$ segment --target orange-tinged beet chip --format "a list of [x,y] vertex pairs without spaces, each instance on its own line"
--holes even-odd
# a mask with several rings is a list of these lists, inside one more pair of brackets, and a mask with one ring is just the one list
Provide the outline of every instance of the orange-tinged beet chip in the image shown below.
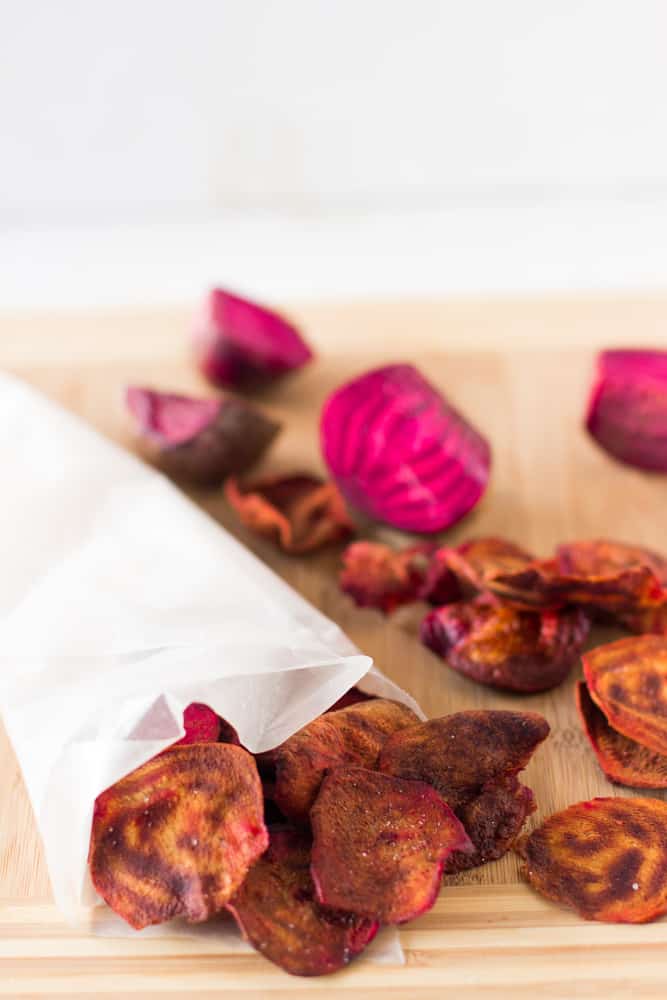
[[659,583],[667,585],[667,560],[659,554],[645,548],[607,540],[597,540],[581,541],[558,545],[557,560],[561,574],[588,577],[610,575],[621,570],[632,569],[642,565],[652,571]]
[[328,712],[333,712],[357,703],[374,699],[376,696],[364,692],[355,686],[346,691],[337,701],[326,710]]
[[451,853],[472,848],[464,828],[437,792],[424,782],[410,781],[358,767],[341,767],[325,777],[311,814],[313,833],[312,872],[318,898],[322,903],[359,914],[386,924],[402,923],[428,910],[437,896],[444,864]]
[[518,844],[517,849],[525,861],[524,874],[532,886],[548,899],[570,906],[586,919],[608,922],[642,923],[655,918],[667,910],[667,803],[651,798],[598,798],[578,803],[552,816]]
[[667,595],[657,603],[649,604],[615,614],[615,621],[629,631],[639,635],[648,634],[667,636]]
[[585,677],[591,697],[602,710],[613,728],[624,735],[661,754],[667,755],[667,638],[655,635],[645,635],[624,638],[589,651],[582,658]]
[[340,710],[326,713],[311,722],[270,753],[275,770],[275,783],[273,794],[276,804],[287,817],[298,823],[307,823],[311,806],[315,800],[325,771],[343,764],[355,764],[365,767],[374,767],[383,744],[392,733],[417,721],[415,713],[404,705],[393,701],[377,698],[352,705]]
[[577,705],[582,724],[602,769],[608,778],[615,783],[631,787],[655,789],[667,788],[667,756],[655,752],[618,732],[611,727],[606,717],[591,698],[585,683],[581,682],[576,687]]
[[224,493],[244,525],[251,530],[275,542],[287,552],[298,554],[311,551],[331,543],[347,539],[355,530],[344,501],[335,484],[310,475],[295,475],[286,477],[268,479],[243,486],[234,478],[227,479]]
[[451,874],[466,870],[500,858],[512,847],[520,832],[527,816],[533,813],[536,808],[532,791],[521,784],[514,775],[489,784],[476,796],[456,811],[457,818],[461,821],[474,847],[474,852],[454,852],[447,860],[444,873]]
[[579,657],[589,629],[588,617],[579,609],[535,612],[491,604],[482,597],[474,601],[458,602],[435,610],[427,615],[422,623],[420,633],[423,643],[446,660],[449,666],[473,680],[503,690],[526,693],[548,690],[563,681]]
[[253,758],[242,748],[230,744],[203,743],[177,747],[148,761],[99,795],[95,804],[89,855],[90,874],[96,890],[112,909],[136,929],[181,916],[192,922],[203,921],[223,907],[242,882],[250,866],[265,850],[269,839],[263,821],[262,787]]
[[267,958],[291,974],[305,976],[323,975],[340,969],[365,948],[375,935],[379,926],[377,922],[324,906],[317,901],[310,872],[311,850],[310,838],[292,829],[272,833],[268,850],[252,867],[242,885],[228,905],[247,940]]
[[[396,550],[387,545],[360,540],[349,545],[343,554],[343,567],[339,580],[341,589],[352,597],[358,606],[377,608],[388,614],[401,605],[419,600],[425,587],[430,566],[430,560],[434,547],[431,543],[418,544],[401,550]],[[428,589],[440,598],[446,588],[441,572],[437,579],[431,578]],[[452,587],[456,587],[456,581],[452,574],[446,569]]]
[[534,557],[513,543],[499,538],[489,537],[469,541],[455,548],[442,548],[438,554],[469,592],[485,591],[490,581],[499,575],[520,572],[534,561]]
[[378,769],[384,773],[408,779],[424,781],[433,786],[455,811],[470,802],[485,786],[516,774],[524,769],[537,747],[549,734],[549,724],[538,713],[497,710],[469,710],[415,724],[393,734],[384,744],[377,765]]

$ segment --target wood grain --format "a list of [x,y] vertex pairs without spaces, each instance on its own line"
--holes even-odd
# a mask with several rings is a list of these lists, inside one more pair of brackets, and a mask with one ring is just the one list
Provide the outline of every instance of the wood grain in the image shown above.
[[[446,537],[454,542],[476,534],[499,533],[543,554],[561,540],[602,535],[667,549],[666,481],[613,464],[580,430],[595,344],[622,344],[624,332],[641,321],[650,342],[667,345],[667,299],[308,306],[293,311],[320,348],[320,360],[298,376],[263,393],[257,401],[286,425],[264,466],[273,470],[320,468],[316,421],[323,397],[345,377],[387,360],[413,360],[490,436],[494,453],[493,480],[482,505]],[[336,989],[351,997],[441,997],[448,987],[467,997],[560,997],[663,996],[667,964],[667,921],[640,927],[589,924],[540,899],[521,883],[514,855],[450,881],[432,912],[400,931],[407,965],[387,968],[363,959],[336,977],[314,981],[291,979],[246,949],[223,953],[206,941],[98,938],[64,926],[50,901],[48,879],[31,811],[12,751],[0,731],[0,996],[168,996],[285,997]],[[545,713],[553,734],[525,773],[540,806],[537,818],[590,795],[633,794],[609,784],[599,770],[576,721],[572,693],[576,675],[552,693],[521,698],[490,692],[451,672],[416,640],[420,609],[403,609],[390,619],[353,607],[338,591],[335,574],[340,551],[333,549],[303,560],[285,557],[238,527],[220,494],[196,493],[192,497],[335,621],[392,677],[412,692],[430,716],[465,707],[528,707]],[[187,358],[186,312],[0,319],[0,365],[17,373],[121,443],[133,446],[121,403],[122,388],[130,380],[190,391],[204,388]],[[536,350],[515,347],[529,325],[535,329]],[[369,535],[399,541],[397,532],[369,526]],[[606,637],[596,631],[592,645]]]

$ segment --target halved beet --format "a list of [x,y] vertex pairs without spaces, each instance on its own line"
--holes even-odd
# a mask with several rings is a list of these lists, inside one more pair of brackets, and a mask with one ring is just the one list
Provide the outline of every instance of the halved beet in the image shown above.
[[243,471],[256,462],[278,433],[281,426],[248,404],[235,398],[202,399],[154,390],[146,387],[131,386],[126,389],[126,405],[136,421],[140,435],[148,447],[151,458],[168,474],[200,485],[213,486],[222,482],[227,476]]
[[667,352],[656,350],[613,350],[601,352],[597,360],[596,379],[589,398],[585,427],[600,446],[619,461],[646,470],[667,472]]
[[313,354],[296,327],[276,312],[221,289],[213,289],[209,294],[202,314],[195,328],[194,337],[196,355],[201,372],[216,385],[233,387],[257,385],[270,382],[302,366],[312,358]]
[[439,531],[458,521],[479,501],[488,483],[491,455],[489,443],[411,364],[396,364],[371,371],[343,385],[326,400],[321,419],[321,440],[324,457],[342,491],[352,505],[372,517],[404,530],[426,533]]

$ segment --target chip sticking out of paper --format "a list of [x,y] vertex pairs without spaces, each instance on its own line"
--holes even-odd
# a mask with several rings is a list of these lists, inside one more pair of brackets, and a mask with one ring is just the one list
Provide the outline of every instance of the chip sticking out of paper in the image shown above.
[[308,822],[310,809],[315,799],[326,770],[345,764],[353,764],[370,768],[374,767],[383,744],[391,734],[418,721],[414,712],[402,703],[376,697],[318,717],[268,754],[275,769],[274,799],[281,811],[294,822],[303,824]]
[[249,868],[268,846],[268,836],[263,820],[262,788],[253,758],[245,750],[232,744],[202,743],[176,747],[153,758],[100,794],[95,803],[89,855],[90,876],[98,893],[117,914],[137,929],[181,916],[192,922],[202,921],[222,909],[241,884]]
[[312,872],[318,898],[323,904],[347,910],[385,924],[403,923],[428,910],[436,899],[445,862],[453,851],[473,850],[462,824],[434,789],[423,782],[405,780],[358,767],[340,767],[325,778],[311,813],[313,836]]
[[305,976],[315,976],[334,972],[349,963],[374,937],[380,925],[375,921],[323,906],[316,899],[310,871],[311,855],[311,839],[305,833],[292,830],[279,830],[272,833],[268,850],[253,865],[242,885],[227,905],[246,938],[260,953],[290,974]]

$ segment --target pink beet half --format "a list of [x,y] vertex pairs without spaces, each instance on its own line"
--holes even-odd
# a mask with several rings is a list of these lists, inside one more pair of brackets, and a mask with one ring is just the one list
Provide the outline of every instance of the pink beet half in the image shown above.
[[157,391],[146,387],[130,386],[126,391],[126,405],[136,422],[140,436],[148,447],[151,458],[169,475],[203,486],[218,486],[227,476],[241,472],[250,467],[270,444],[280,429],[279,425],[249,404],[236,398],[201,399]]
[[209,294],[201,317],[194,331],[195,352],[201,372],[215,385],[233,387],[250,387],[268,383],[303,366],[313,357],[313,353],[296,328],[276,312],[221,289],[213,289]]
[[651,350],[614,350],[601,353],[597,361],[596,380],[590,393],[585,427],[597,443],[616,459],[626,464],[650,471],[667,472],[667,352]]
[[326,400],[321,419],[321,441],[324,457],[342,492],[351,504],[371,517],[404,530],[423,533],[440,531],[455,523],[474,507],[485,491],[489,478],[491,451],[487,440],[410,364],[396,364],[372,371],[342,386]]

